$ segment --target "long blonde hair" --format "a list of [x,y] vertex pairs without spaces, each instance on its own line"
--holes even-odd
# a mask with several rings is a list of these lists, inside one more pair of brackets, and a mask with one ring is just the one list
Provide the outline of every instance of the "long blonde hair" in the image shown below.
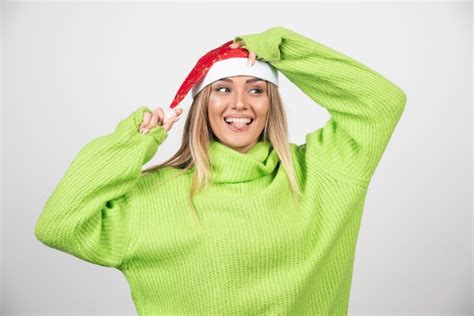
[[[165,167],[171,167],[183,170],[178,175],[188,172],[194,165],[196,171],[193,176],[189,198],[190,205],[196,216],[196,210],[193,202],[193,198],[195,194],[210,184],[212,168],[210,163],[209,150],[210,144],[214,137],[210,125],[208,114],[208,104],[211,91],[211,85],[208,85],[199,92],[194,98],[188,115],[187,116],[182,137],[181,146],[173,156],[166,161],[158,165],[150,167],[141,171],[142,176],[146,174]],[[301,197],[301,192],[298,186],[289,145],[287,120],[279,90],[277,86],[272,83],[267,81],[267,88],[270,104],[267,114],[265,127],[259,137],[258,141],[269,139],[271,145],[276,151],[281,163],[287,174],[291,189],[293,198]]]

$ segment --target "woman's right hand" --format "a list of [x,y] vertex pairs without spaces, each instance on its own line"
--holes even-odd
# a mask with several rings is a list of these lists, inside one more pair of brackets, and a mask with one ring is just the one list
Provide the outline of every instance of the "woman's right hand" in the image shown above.
[[180,115],[182,114],[183,110],[182,108],[178,108],[174,109],[175,115],[170,116],[165,122],[163,122],[164,114],[162,107],[158,107],[151,112],[145,111],[142,123],[140,126],[140,133],[145,134],[151,129],[161,124],[166,132],[170,132],[169,131],[176,121],[180,119]]

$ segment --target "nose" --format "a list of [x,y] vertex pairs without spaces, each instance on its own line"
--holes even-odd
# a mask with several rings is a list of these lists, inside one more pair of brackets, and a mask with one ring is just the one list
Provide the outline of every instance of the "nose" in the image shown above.
[[236,95],[235,100],[234,100],[232,108],[237,109],[245,109],[246,107],[245,96],[245,92],[237,92]]

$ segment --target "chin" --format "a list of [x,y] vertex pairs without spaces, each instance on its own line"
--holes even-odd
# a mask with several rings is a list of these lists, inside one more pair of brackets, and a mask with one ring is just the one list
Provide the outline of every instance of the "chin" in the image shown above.
[[[231,130],[226,126],[219,126],[218,133],[213,133],[216,138],[219,139],[219,142],[224,144],[229,147],[242,149],[245,151],[249,149],[250,147],[258,142],[259,136],[262,133],[255,135],[254,131],[248,130],[245,132],[238,133]],[[264,127],[259,128],[259,126],[252,126],[253,128],[261,129],[262,132]]]
[[244,149],[258,142],[258,139],[236,139],[240,137],[236,137],[231,135],[225,135],[228,137],[224,137],[220,138],[219,136],[219,141],[227,146],[235,149],[240,148]]
[[225,137],[223,142],[227,145],[234,147],[245,147],[250,145],[254,143],[255,142],[254,140],[238,141],[227,138],[226,139]]

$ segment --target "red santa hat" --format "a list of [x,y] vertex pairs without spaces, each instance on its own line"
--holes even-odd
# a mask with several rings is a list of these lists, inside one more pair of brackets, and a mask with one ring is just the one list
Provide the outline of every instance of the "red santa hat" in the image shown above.
[[237,48],[232,48],[228,47],[234,42],[231,40],[208,52],[200,58],[178,90],[165,116],[165,120],[172,115],[174,115],[174,109],[186,96],[190,89],[193,98],[205,87],[215,81],[226,77],[242,75],[254,76],[273,83],[278,86],[278,72],[275,68],[265,61],[261,61],[256,59],[253,65],[248,65],[248,59],[249,53],[247,49],[241,47]]

